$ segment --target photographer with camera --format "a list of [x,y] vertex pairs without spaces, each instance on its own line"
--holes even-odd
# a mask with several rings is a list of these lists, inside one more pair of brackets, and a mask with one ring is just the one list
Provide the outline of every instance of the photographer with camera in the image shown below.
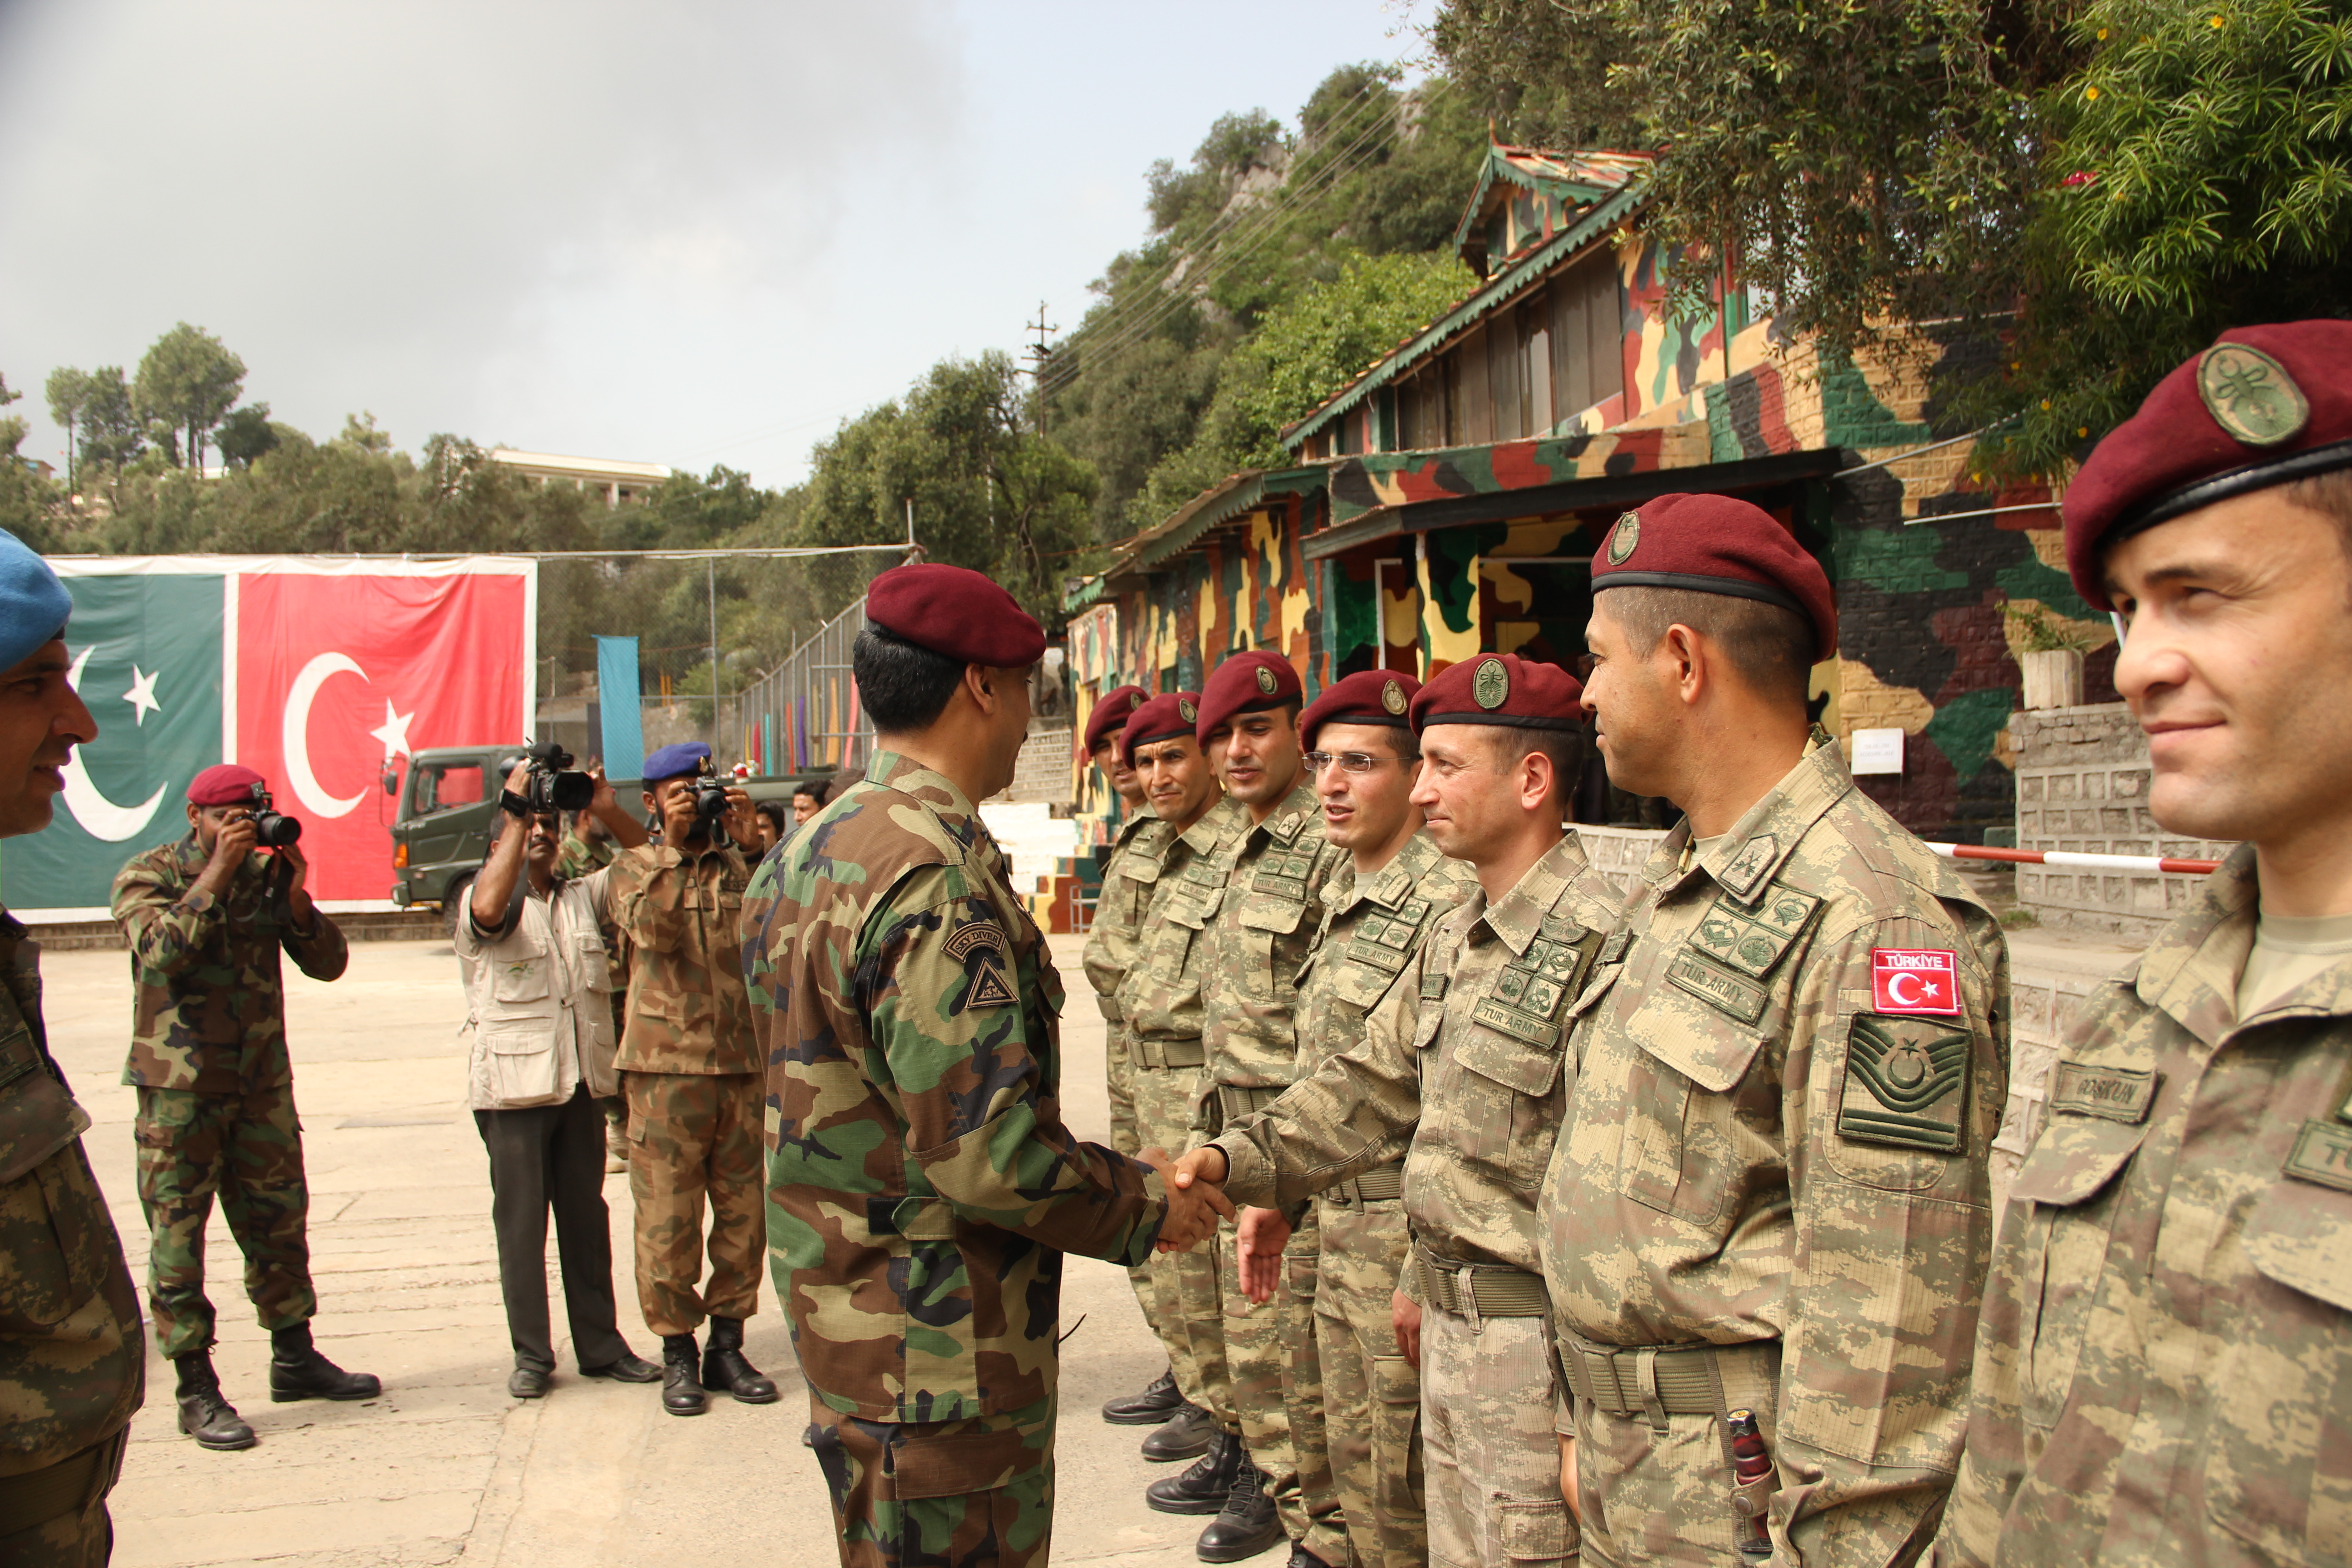
[[310,897],[298,823],[273,811],[265,779],[249,768],[222,763],[199,773],[187,790],[188,837],[136,856],[115,878],[110,910],[128,939],[135,985],[134,1035],[122,1081],[136,1088],[137,1184],[151,1232],[149,1300],[158,1350],[176,1366],[180,1429],[207,1449],[247,1449],[257,1440],[224,1395],[210,1359],[215,1312],[204,1289],[203,1240],[216,1192],[247,1265],[247,1289],[273,1341],[269,1382],[271,1400],[374,1398],[381,1391],[377,1377],[343,1372],[313,1346],[310,1321],[316,1309],[307,1247],[307,1186],[284,1028],[280,949],[314,980],[331,981],[343,974],[349,955],[343,935]]
[[[611,863],[619,842],[591,808],[567,812],[572,826],[561,843],[554,875],[567,881],[581,880]],[[625,1023],[625,1005],[628,970],[627,945],[608,917],[600,918],[600,933],[607,952],[614,1037],[616,1041]],[[615,1089],[597,1101],[605,1121],[605,1173],[617,1173],[628,1169],[625,1102]]]

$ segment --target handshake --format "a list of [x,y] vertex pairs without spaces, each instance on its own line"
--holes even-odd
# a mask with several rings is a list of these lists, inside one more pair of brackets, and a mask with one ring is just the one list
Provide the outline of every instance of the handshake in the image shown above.
[[1172,1163],[1164,1150],[1156,1147],[1144,1150],[1139,1158],[1162,1175],[1168,1210],[1156,1244],[1160,1252],[1183,1251],[1213,1236],[1221,1218],[1235,1218],[1235,1208],[1221,1189],[1228,1169],[1223,1153],[1212,1146],[1192,1150]]

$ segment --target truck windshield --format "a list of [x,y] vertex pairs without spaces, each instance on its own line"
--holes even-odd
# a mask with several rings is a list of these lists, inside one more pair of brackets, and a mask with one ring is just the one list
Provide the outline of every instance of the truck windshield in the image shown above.
[[478,803],[485,798],[483,771],[479,762],[428,763],[417,767],[412,779],[411,809],[415,815],[422,816]]

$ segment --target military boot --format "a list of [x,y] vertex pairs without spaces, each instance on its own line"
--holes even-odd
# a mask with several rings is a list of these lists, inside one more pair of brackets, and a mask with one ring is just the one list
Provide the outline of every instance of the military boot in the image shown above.
[[1188,1403],[1181,1406],[1174,1416],[1146,1436],[1139,1447],[1143,1458],[1151,1462],[1167,1462],[1193,1458],[1207,1452],[1218,1431],[1214,1418],[1205,1411]]
[[1153,1483],[1147,1488],[1146,1503],[1155,1510],[1176,1514],[1207,1514],[1222,1512],[1231,1497],[1236,1468],[1244,1458],[1239,1437],[1217,1430],[1204,1456],[1181,1473]]
[[314,1397],[341,1401],[373,1399],[382,1393],[380,1380],[372,1374],[346,1373],[315,1349],[309,1321],[272,1331],[273,1351],[269,1372],[271,1401],[290,1402]]
[[1284,1542],[1285,1531],[1273,1500],[1265,1493],[1265,1478],[1244,1450],[1240,1453],[1230,1493],[1219,1515],[1203,1531],[1196,1544],[1196,1556],[1202,1562],[1216,1563],[1240,1562]]
[[663,1336],[663,1373],[661,1400],[664,1410],[672,1415],[688,1416],[703,1414],[707,1407],[707,1394],[698,1377],[698,1348],[692,1333]]
[[743,1324],[741,1320],[713,1315],[709,1320],[709,1331],[701,1365],[701,1381],[705,1388],[727,1392],[740,1403],[761,1405],[776,1402],[780,1394],[774,1384],[757,1370],[741,1353]]
[[242,1450],[254,1447],[258,1438],[225,1398],[207,1350],[199,1350],[173,1359],[178,1374],[176,1394],[180,1432],[193,1436],[203,1448],[222,1451]]
[[1102,1417],[1108,1423],[1120,1425],[1157,1425],[1166,1422],[1185,1407],[1186,1404],[1173,1379],[1172,1370],[1164,1372],[1139,1394],[1106,1402],[1102,1408]]

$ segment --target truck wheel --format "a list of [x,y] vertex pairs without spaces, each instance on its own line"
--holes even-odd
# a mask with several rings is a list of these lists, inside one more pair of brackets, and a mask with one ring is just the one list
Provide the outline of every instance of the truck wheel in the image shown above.
[[468,876],[452,877],[445,890],[441,909],[446,931],[453,943],[460,922],[464,919],[466,907],[470,896],[472,877]]

